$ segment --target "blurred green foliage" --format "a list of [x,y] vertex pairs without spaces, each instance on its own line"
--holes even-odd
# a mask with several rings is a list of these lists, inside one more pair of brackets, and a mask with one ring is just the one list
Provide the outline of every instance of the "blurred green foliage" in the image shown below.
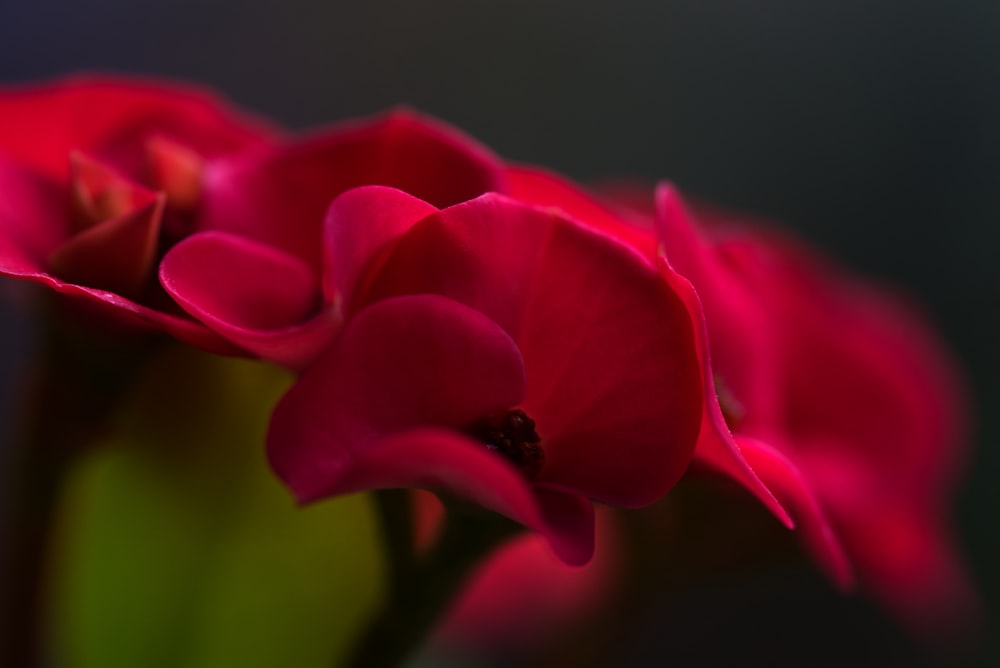
[[52,664],[69,668],[192,668],[293,666],[303,668],[335,665],[372,614],[380,598],[384,569],[373,510],[367,496],[355,495],[298,509],[267,466],[263,443],[271,408],[292,379],[287,373],[257,362],[215,357],[173,345],[149,365],[117,415],[114,428],[73,473],[62,502],[50,584]]

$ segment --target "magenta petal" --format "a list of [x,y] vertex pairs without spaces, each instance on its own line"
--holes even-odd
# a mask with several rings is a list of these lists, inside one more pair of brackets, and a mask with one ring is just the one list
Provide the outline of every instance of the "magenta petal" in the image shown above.
[[331,312],[322,311],[318,278],[304,262],[291,255],[249,239],[217,232],[207,232],[191,236],[174,247],[161,261],[160,278],[165,289],[186,311],[212,329],[247,350],[278,363],[298,367],[311,359],[334,338],[337,323]]
[[657,225],[665,256],[661,261],[661,274],[686,303],[694,318],[705,393],[705,410],[695,457],[704,464],[739,483],[756,496],[782,523],[791,528],[795,525],[788,513],[748,464],[732,434],[723,414],[716,385],[717,378],[736,393],[742,406],[749,414],[741,421],[757,422],[773,418],[768,397],[774,396],[772,373],[766,367],[772,346],[761,309],[754,306],[755,296],[712,255],[707,242],[700,237],[676,190],[668,184],[662,184],[656,189]]
[[742,267],[736,266],[720,253],[714,241],[706,237],[706,231],[698,227],[677,191],[670,184],[660,184],[656,190],[657,226],[666,259],[672,268],[692,285],[697,292],[704,313],[711,350],[712,373],[724,386],[726,391],[742,408],[739,424],[731,425],[735,430],[761,437],[771,437],[770,431],[781,418],[783,403],[778,388],[781,382],[777,324],[760,289]]
[[333,198],[348,189],[366,185],[380,185],[398,188],[435,206],[448,206],[504,187],[504,176],[500,162],[488,150],[456,130],[410,111],[397,111],[372,120],[347,123],[277,149],[213,165],[209,172],[202,229],[218,229],[252,237],[302,257],[315,267],[320,267],[321,254],[316,242],[324,214]]
[[522,474],[503,459],[473,440],[457,432],[441,429],[420,428],[401,432],[376,440],[358,452],[349,465],[349,476],[345,476],[345,486],[338,493],[384,488],[415,487],[447,492],[475,502],[545,535],[555,553],[567,564],[580,565],[589,562],[594,550],[594,516],[592,504],[584,498],[560,493],[534,490]]
[[423,219],[401,238],[380,269],[363,299],[372,301],[401,293],[440,293],[487,314],[517,340],[524,356],[529,381],[525,409],[537,422],[546,457],[538,483],[617,505],[633,506],[651,502],[667,491],[684,471],[691,458],[701,419],[702,388],[691,317],[683,301],[662,281],[654,267],[635,250],[620,242],[568,220],[556,211],[528,206],[498,195],[486,195]]
[[324,282],[329,300],[346,311],[350,305],[342,303],[355,295],[363,272],[372,270],[372,264],[379,260],[381,252],[419,220],[437,211],[435,207],[402,191],[382,186],[366,186],[347,191],[334,200],[327,213],[325,223],[326,276]]
[[617,588],[627,571],[620,543],[622,538],[609,509],[597,508],[596,523],[598,544],[592,561],[583,568],[569,566],[555,555],[540,535],[526,534],[515,537],[489,555],[475,570],[434,634],[432,644],[454,648],[472,648],[502,652],[544,647],[556,635],[564,634],[603,606],[613,603]]
[[49,255],[66,240],[68,232],[66,222],[66,193],[58,184],[31,170],[0,156],[0,274],[12,276],[29,277],[45,272]]
[[655,235],[645,219],[629,210],[601,200],[559,175],[540,168],[519,165],[508,167],[507,172],[510,194],[519,201],[549,207],[555,207],[582,224],[607,234],[631,246],[649,258],[655,258],[657,242]]
[[139,174],[144,163],[144,140],[153,134],[168,136],[197,150],[201,155],[212,156],[263,143],[274,131],[258,120],[249,118],[232,109],[210,92],[189,86],[161,84],[121,77],[76,76],[37,85],[0,88],[0,151],[33,165],[59,180],[67,175],[67,155],[71,150],[80,149],[100,155],[132,174]]
[[278,405],[272,419],[268,443],[272,465],[300,499],[307,500],[353,488],[350,472],[354,461],[379,437],[408,428],[432,426],[461,430],[481,418],[520,403],[524,395],[525,376],[520,353],[509,336],[482,314],[455,302],[437,296],[425,295],[386,300],[365,309],[347,323],[335,343],[315,361]]
[[720,405],[715,383],[707,331],[701,303],[697,293],[687,280],[672,270],[663,258],[661,266],[661,273],[665,281],[672,286],[685,302],[693,316],[697,337],[697,343],[702,370],[705,404],[695,457],[701,463],[741,484],[756,497],[788,528],[794,528],[794,522],[785,509],[747,462],[725,421]]
[[817,493],[794,464],[776,449],[760,441],[747,437],[737,437],[742,452],[756,473],[795,519],[797,529],[801,534],[806,547],[820,566],[837,586],[843,589],[851,589],[854,584],[853,570],[840,542],[819,502]]
[[154,267],[165,199],[160,195],[144,206],[113,219],[104,221],[80,232],[55,251],[50,258],[51,270],[62,279],[128,296],[137,296],[149,278]]
[[980,602],[956,550],[956,543],[949,530],[944,504],[936,497],[919,498],[907,492],[863,457],[847,448],[833,449],[831,443],[825,446],[815,445],[799,455],[800,466],[814,487],[854,564],[860,580],[914,630],[940,637],[969,630],[978,621]]

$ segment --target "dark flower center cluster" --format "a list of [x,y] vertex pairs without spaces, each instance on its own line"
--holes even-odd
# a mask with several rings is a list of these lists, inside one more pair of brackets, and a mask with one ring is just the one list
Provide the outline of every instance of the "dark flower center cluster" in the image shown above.
[[496,452],[511,462],[529,479],[533,479],[541,468],[544,456],[540,443],[541,439],[535,429],[535,423],[522,409],[513,409],[503,413],[481,419],[468,428],[468,433],[475,439],[485,444],[489,450]]

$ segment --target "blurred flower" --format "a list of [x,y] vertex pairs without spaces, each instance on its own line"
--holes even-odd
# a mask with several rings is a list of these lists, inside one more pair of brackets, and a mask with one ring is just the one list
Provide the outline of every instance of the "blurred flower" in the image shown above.
[[473,572],[434,635],[432,644],[448,651],[472,652],[491,656],[516,656],[557,642],[612,600],[626,568],[612,510],[599,506],[596,513],[597,541],[594,557],[585,567],[570,566],[554,555],[543,537],[537,534],[521,534],[498,548]]
[[156,283],[156,265],[163,248],[193,227],[202,197],[208,161],[266,143],[274,133],[262,123],[232,110],[209,93],[189,88],[118,79],[82,77],[44,85],[0,90],[0,274],[34,281],[81,300],[119,318],[165,330],[185,340],[210,349],[233,347],[176,309]]
[[424,487],[465,497],[544,533],[559,556],[568,563],[587,562],[593,549],[593,512],[588,499],[629,507],[647,504],[662,496],[682,474],[691,457],[702,413],[702,391],[688,306],[661,280],[654,263],[633,249],[558,212],[490,194],[441,210],[396,189],[364,186],[335,199],[326,219],[327,291],[347,319],[342,331],[280,402],[273,417],[268,442],[272,466],[302,501],[373,488]]
[[710,364],[718,400],[708,413],[710,420],[700,442],[734,439],[755,471],[793,515],[812,553],[839,585],[850,586],[853,571],[901,617],[915,626],[953,624],[971,610],[973,597],[953,547],[945,511],[965,434],[963,390],[948,356],[925,323],[900,300],[848,276],[804,246],[770,230],[704,210],[698,227],[672,187],[664,186],[657,191],[658,223],[670,264],[694,284],[704,309],[711,354]]

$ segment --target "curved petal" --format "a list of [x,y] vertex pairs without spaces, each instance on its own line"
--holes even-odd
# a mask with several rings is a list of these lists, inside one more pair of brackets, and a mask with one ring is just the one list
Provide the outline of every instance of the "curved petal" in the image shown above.
[[956,542],[949,532],[942,501],[934,497],[922,498],[899,492],[878,469],[848,447],[837,449],[829,444],[811,448],[801,455],[801,467],[821,499],[856,568],[859,579],[913,630],[941,637],[968,632],[981,617],[980,603],[956,549]]
[[768,299],[772,319],[780,325],[777,331],[783,354],[778,367],[784,378],[782,401],[787,406],[784,426],[790,446],[802,450],[829,447],[854,454],[904,496],[938,505],[948,492],[965,452],[967,417],[963,409],[969,402],[953,361],[924,320],[899,297],[852,280],[812,252],[779,235],[758,233],[723,244],[722,250],[746,267],[745,274]]
[[624,573],[618,532],[609,508],[599,508],[596,514],[597,530],[597,547],[592,561],[582,568],[569,566],[555,555],[541,536],[529,534],[515,537],[497,550],[479,566],[448,611],[432,642],[443,646],[507,652],[529,649],[545,643],[572,629],[574,623],[584,620],[609,601],[616,585]]
[[816,492],[802,473],[790,460],[775,448],[755,439],[737,436],[737,440],[745,457],[756,473],[784,506],[792,514],[806,547],[819,565],[840,589],[851,589],[855,582],[850,562],[820,503]]
[[90,314],[103,321],[118,323],[123,326],[153,332],[163,332],[185,343],[209,352],[226,355],[246,355],[245,351],[195,320],[188,317],[175,306],[177,313],[151,308],[138,303],[115,293],[65,282],[46,273],[40,272],[34,274],[18,276],[43,285],[73,300],[80,309],[82,314]]
[[371,489],[406,487],[416,487],[455,494],[521,523],[545,536],[554,552],[567,564],[583,565],[592,557],[594,545],[594,518],[592,505],[584,498],[559,493],[537,493],[518,470],[470,438],[451,430],[428,428],[417,428],[382,437],[371,443],[353,458],[338,494]]
[[706,324],[699,297],[689,282],[671,269],[664,258],[661,265],[662,276],[684,300],[693,315],[702,374],[705,401],[698,441],[694,456],[696,460],[739,483],[756,497],[789,529],[794,528],[794,520],[748,462],[728,426],[720,404],[719,395],[716,389]]
[[409,428],[432,426],[461,430],[487,415],[520,403],[524,395],[524,367],[515,342],[485,316],[456,302],[430,295],[385,300],[364,310],[347,323],[332,347],[321,355],[279,403],[273,415],[267,444],[273,467],[301,501],[358,488],[351,472],[356,460],[381,437]]
[[519,165],[507,167],[509,194],[520,201],[546,207],[555,207],[582,224],[607,234],[633,247],[644,256],[651,259],[656,257],[657,242],[656,237],[648,221],[626,209],[601,200],[559,175],[541,168]]
[[[694,226],[676,190],[668,184],[660,184],[655,192],[656,223],[662,246],[661,274],[686,303],[694,319],[705,394],[705,409],[695,456],[700,462],[738,482],[751,492],[788,528],[795,526],[793,520],[745,459],[731,430],[769,424],[773,416],[774,381],[772,372],[765,368],[772,346],[768,338],[767,324],[746,288],[720,264]],[[729,425],[723,410],[718,383],[726,383],[724,392],[735,391],[737,396],[726,394],[730,421],[739,424]]]
[[381,185],[398,188],[435,206],[448,206],[505,187],[500,162],[486,149],[454,129],[411,112],[400,110],[369,121],[347,123],[270,151],[213,165],[209,171],[202,229],[218,229],[253,237],[301,257],[318,269],[322,254],[316,243],[324,215],[332,199],[348,189],[366,185]]
[[390,243],[396,240],[415,223],[438,209],[423,201],[396,189],[382,186],[364,186],[344,192],[333,201],[326,215],[324,226],[325,271],[324,286],[330,302],[341,306],[346,312],[351,305],[345,302],[354,296],[366,271],[372,273],[373,267]]
[[657,499],[673,485],[689,463],[701,420],[702,388],[691,318],[683,301],[632,248],[573,222],[554,211],[525,205],[498,195],[487,195],[429,216],[412,227],[393,248],[359,304],[399,294],[429,293],[445,295],[487,314],[518,341],[528,373],[528,392],[524,408],[537,422],[546,456],[537,483],[619,505],[641,505]]
[[187,312],[227,339],[262,358],[293,368],[302,368],[333,340],[341,322],[331,309],[322,306],[318,278],[310,268],[298,258],[246,238],[217,232],[206,232],[191,236],[175,246],[160,262],[160,279],[163,287]]
[[145,140],[155,135],[162,135],[196,150],[205,157],[212,157],[264,142],[275,133],[266,123],[231,108],[212,93],[186,85],[155,83],[146,80],[117,77],[75,76],[38,85],[10,87],[0,90],[0,151],[41,170],[58,180],[66,178],[68,171],[67,157],[70,151],[79,149],[95,153],[135,176],[142,174],[145,163]]
[[134,297],[139,294],[152,274],[156,258],[159,235],[165,202],[165,198],[161,194],[148,203],[124,214],[97,224],[77,234],[50,255],[50,269],[63,279],[91,287],[115,292],[124,296]]
[[720,253],[714,240],[707,238],[705,230],[698,227],[676,189],[668,183],[661,183],[656,190],[657,228],[665,256],[672,269],[687,280],[696,290],[704,313],[712,360],[712,375],[723,384],[729,399],[738,406],[739,419],[729,427],[766,440],[782,418],[783,404],[780,394],[779,349],[776,342],[775,324],[759,288],[746,274],[746,270]]

